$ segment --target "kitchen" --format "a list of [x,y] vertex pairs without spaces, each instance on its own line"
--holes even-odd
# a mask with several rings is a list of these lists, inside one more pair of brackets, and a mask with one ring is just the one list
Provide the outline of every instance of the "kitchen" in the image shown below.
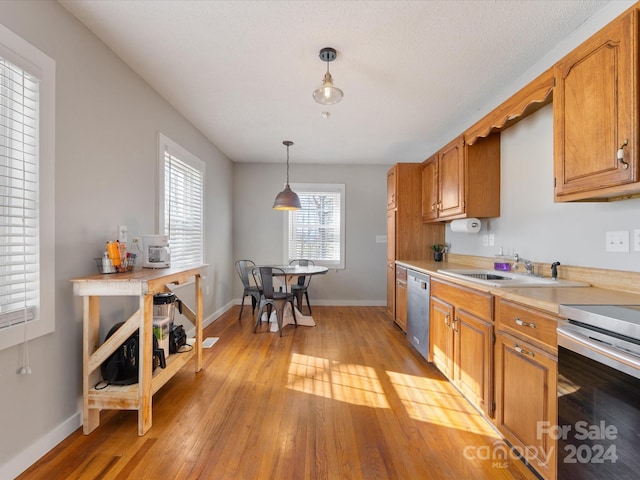
[[[17,417],[27,417],[42,408],[36,398],[47,395],[51,414],[41,419],[41,424],[24,426],[12,418],[6,418],[13,439],[2,438],[3,452],[21,451],[45,433],[57,429],[76,414],[78,386],[66,377],[79,378],[78,350],[80,306],[72,304],[68,279],[90,272],[94,249],[91,243],[109,234],[111,226],[127,223],[131,231],[146,233],[153,232],[153,185],[140,188],[136,179],[146,178],[150,166],[134,159],[155,157],[155,129],[170,129],[200,155],[215,159],[207,176],[208,190],[217,193],[211,201],[208,237],[213,246],[207,250],[207,261],[216,268],[208,277],[211,294],[205,299],[208,316],[224,309],[231,299],[239,296],[230,259],[252,250],[250,239],[257,227],[267,241],[255,251],[262,258],[279,254],[265,244],[281,245],[282,230],[277,213],[253,214],[253,205],[272,202],[274,193],[264,185],[281,185],[283,171],[261,164],[232,164],[196,130],[167,105],[109,51],[57,5],[38,8],[27,2],[26,6],[2,5],[2,21],[36,44],[62,42],[56,54],[58,65],[58,124],[56,176],[58,183],[56,202],[56,291],[61,292],[56,303],[56,339],[34,341],[31,351],[33,365],[48,363],[66,366],[47,376],[35,371],[34,378],[44,380],[39,388],[13,375],[15,350],[1,352],[3,365],[11,365],[2,373],[9,395],[1,400],[5,412],[20,405]],[[492,257],[500,247],[539,262],[560,261],[564,264],[637,272],[640,262],[640,253],[606,253],[604,248],[606,231],[633,231],[637,225],[638,198],[612,203],[553,204],[553,170],[552,109],[548,106],[502,133],[501,217],[484,221],[480,235],[447,232],[446,240],[457,253]],[[295,181],[343,180],[354,196],[349,198],[347,217],[354,220],[350,233],[354,237],[348,253],[353,271],[336,273],[329,284],[318,282],[316,293],[320,300],[385,304],[384,265],[385,245],[369,241],[385,231],[384,180],[388,166],[338,166],[330,172],[318,165],[295,165]],[[361,286],[356,298],[338,295],[359,278],[375,279]],[[110,151],[112,137],[118,137],[127,153],[121,160],[114,160]],[[582,29],[582,39],[609,21],[599,18]],[[71,38],[50,34],[44,26],[53,24]],[[483,246],[482,236],[494,234],[494,246]],[[151,125],[145,111],[151,111],[159,120]],[[98,87],[91,87],[80,80],[98,81]],[[242,191],[246,187],[255,194],[250,199]],[[113,104],[100,97],[106,91]],[[100,206],[108,198],[109,210]],[[134,136],[146,139],[144,147]],[[100,211],[100,220],[95,222],[95,211]],[[66,339],[57,332],[70,332]],[[124,82],[126,90],[114,87]],[[113,171],[102,167],[115,164]],[[618,5],[616,14],[625,9]]]

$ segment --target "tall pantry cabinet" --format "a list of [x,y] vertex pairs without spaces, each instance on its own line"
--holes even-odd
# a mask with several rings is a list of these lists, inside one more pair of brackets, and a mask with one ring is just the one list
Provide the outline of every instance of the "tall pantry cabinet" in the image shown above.
[[[432,258],[432,253],[430,246],[435,243],[444,243],[445,223],[429,224],[423,223],[421,216],[422,192],[421,163],[398,163],[387,172],[387,307],[394,321],[396,320],[396,260],[423,260]],[[406,311],[406,305],[401,305],[400,312]],[[406,296],[401,295],[402,300],[406,303]],[[404,329],[403,321],[398,324]]]

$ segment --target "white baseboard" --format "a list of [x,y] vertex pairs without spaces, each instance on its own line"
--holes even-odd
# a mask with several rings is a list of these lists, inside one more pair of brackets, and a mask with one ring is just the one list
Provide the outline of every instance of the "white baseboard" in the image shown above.
[[53,429],[13,457],[5,464],[0,466],[0,480],[13,480],[27,469],[53,448],[79,428],[82,424],[81,412],[78,412]]

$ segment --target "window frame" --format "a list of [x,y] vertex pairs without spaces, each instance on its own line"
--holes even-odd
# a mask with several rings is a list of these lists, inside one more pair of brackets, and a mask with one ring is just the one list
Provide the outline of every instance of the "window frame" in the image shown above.
[[[335,183],[290,183],[291,189],[299,195],[310,192],[326,192],[333,193],[338,192],[340,196],[340,259],[336,262],[327,261],[322,259],[307,258],[313,260],[316,265],[320,265],[337,270],[346,268],[345,251],[346,253],[346,233],[345,229],[346,223],[346,192],[345,184]],[[284,237],[283,254],[283,260],[286,265],[290,260],[297,257],[289,258],[289,229],[292,216],[297,211],[293,210],[285,212],[283,224]]]
[[56,65],[54,60],[6,27],[0,24],[0,56],[39,79],[38,152],[38,186],[37,213],[39,234],[38,249],[38,258],[39,284],[38,288],[39,304],[37,318],[5,327],[0,329],[0,351],[55,331],[55,153],[55,73]]
[[[199,171],[202,175],[202,186],[203,192],[201,210],[202,221],[201,225],[200,252],[200,261],[203,265],[205,263],[205,201],[204,194],[206,183],[206,167],[205,163],[186,149],[162,133],[158,131],[158,204],[157,231],[161,234],[165,234],[165,151],[169,151],[170,154],[191,167]],[[172,257],[171,266],[176,266]],[[168,245],[171,249],[171,238]]]

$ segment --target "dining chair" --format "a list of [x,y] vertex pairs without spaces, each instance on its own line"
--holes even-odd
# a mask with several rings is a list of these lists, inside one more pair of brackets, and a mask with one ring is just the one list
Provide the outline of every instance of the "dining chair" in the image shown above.
[[243,284],[243,293],[238,321],[241,322],[242,313],[246,296],[251,296],[252,306],[252,315],[255,311],[255,309],[260,300],[262,293],[261,287],[254,282],[253,285],[250,280],[250,274],[252,270],[256,266],[254,262],[250,260],[243,259],[235,262],[235,268]]
[[276,318],[280,335],[282,335],[284,312],[287,303],[291,304],[291,308],[295,325],[297,326],[297,320],[295,314],[294,303],[295,295],[288,290],[287,282],[283,281],[282,291],[275,291],[273,281],[274,276],[281,276],[284,281],[285,270],[275,267],[264,266],[254,268],[252,271],[257,283],[261,285],[262,291],[256,315],[256,321],[254,329],[255,334],[261,321],[262,312],[266,305],[268,318],[270,318],[271,308],[273,307],[276,312]]
[[[302,312],[302,304],[303,294],[306,300],[310,316],[312,313],[311,307],[309,302],[308,289],[311,279],[311,275],[299,276],[296,283],[291,284],[291,292],[295,295],[299,311]],[[315,266],[315,264],[312,260],[304,259],[294,259],[289,262],[290,265],[309,266]]]

